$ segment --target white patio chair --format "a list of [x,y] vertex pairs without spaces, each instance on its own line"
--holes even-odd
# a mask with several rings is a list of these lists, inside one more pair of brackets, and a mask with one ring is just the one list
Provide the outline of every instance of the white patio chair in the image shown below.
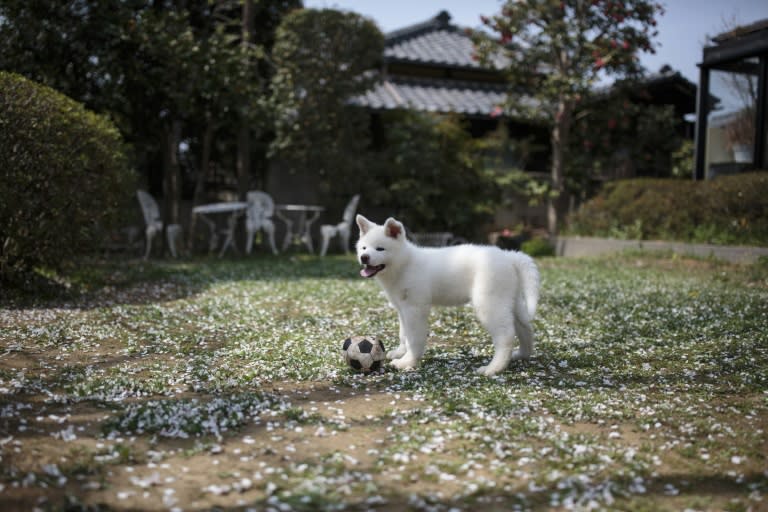
[[[146,261],[151,251],[152,241],[157,233],[161,233],[163,228],[163,223],[161,219],[157,202],[150,194],[142,190],[138,190],[137,195],[143,214],[146,226],[145,232],[146,238],[146,247],[144,257]],[[176,258],[178,254],[177,248],[177,244],[182,233],[182,228],[180,224],[169,224],[166,228],[166,238],[171,256]]]
[[351,228],[354,221],[355,214],[359,203],[360,195],[356,193],[352,198],[347,205],[343,214],[343,220],[339,224],[333,225],[322,225],[320,229],[322,240],[320,255],[325,257],[330,240],[338,234],[344,253],[349,253],[349,244]]
[[254,236],[259,230],[263,230],[267,236],[273,254],[278,254],[274,239],[275,228],[274,223],[271,219],[274,213],[274,203],[272,198],[267,193],[260,191],[248,191],[246,198],[248,205],[246,217],[246,253],[251,254]]

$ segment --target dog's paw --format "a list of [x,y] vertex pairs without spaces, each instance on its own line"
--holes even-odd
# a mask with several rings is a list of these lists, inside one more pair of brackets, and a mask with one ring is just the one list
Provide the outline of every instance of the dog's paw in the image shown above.
[[504,368],[494,368],[489,364],[476,369],[476,373],[480,375],[489,377],[497,374],[504,370]]
[[388,352],[387,351],[386,357],[391,360],[399,359],[400,358],[404,356],[406,351],[404,350],[396,349]]
[[417,361],[411,358],[402,357],[398,359],[392,360],[390,364],[394,367],[400,370],[414,370],[417,365]]
[[531,354],[527,352],[523,352],[519,350],[512,355],[512,360],[526,360],[530,358]]

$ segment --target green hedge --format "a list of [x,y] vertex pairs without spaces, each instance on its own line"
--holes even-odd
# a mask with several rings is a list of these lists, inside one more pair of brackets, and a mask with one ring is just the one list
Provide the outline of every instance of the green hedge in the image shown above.
[[120,134],[109,120],[85,109],[82,105],[51,89],[11,73],[0,72],[0,225],[0,281],[13,282],[37,268],[56,270],[73,260],[74,256],[93,249],[120,214],[120,207],[134,191],[133,174],[129,168]]
[[657,239],[720,244],[742,244],[764,246],[768,245],[768,172],[755,172],[696,182],[664,179],[636,179],[608,183],[597,196],[586,203],[569,219],[568,233],[587,236],[605,236],[617,238]]

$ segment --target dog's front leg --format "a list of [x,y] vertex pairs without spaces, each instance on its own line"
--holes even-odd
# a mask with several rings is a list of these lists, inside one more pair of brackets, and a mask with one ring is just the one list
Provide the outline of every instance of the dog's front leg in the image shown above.
[[399,346],[394,350],[387,352],[387,359],[398,359],[404,356],[407,350],[406,339],[405,326],[402,315],[399,309],[397,311],[398,315],[399,325]]
[[417,307],[410,305],[404,305],[398,308],[401,325],[401,330],[405,335],[406,352],[403,356],[392,361],[392,365],[399,369],[411,369],[416,367],[423,356],[426,346],[426,341],[428,333],[428,324],[429,308],[421,306]]

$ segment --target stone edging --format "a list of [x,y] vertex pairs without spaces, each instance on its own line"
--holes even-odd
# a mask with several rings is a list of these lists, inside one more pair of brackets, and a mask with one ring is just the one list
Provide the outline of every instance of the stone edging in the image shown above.
[[740,246],[726,246],[707,244],[691,244],[675,242],[660,241],[626,240],[586,237],[562,236],[555,239],[556,254],[560,256],[573,257],[589,257],[620,252],[628,250],[669,251],[677,254],[690,255],[698,257],[712,257],[733,263],[754,263],[761,257],[768,257],[768,248],[764,247]]

